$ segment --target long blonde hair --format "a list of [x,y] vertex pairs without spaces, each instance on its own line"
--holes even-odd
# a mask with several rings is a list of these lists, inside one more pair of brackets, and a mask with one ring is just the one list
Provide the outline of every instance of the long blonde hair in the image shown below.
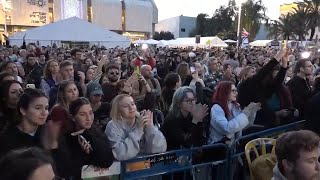
[[126,94],[122,94],[118,95],[114,98],[112,102],[112,106],[110,114],[110,116],[112,119],[113,120],[121,120],[122,118],[121,119],[120,103],[123,99],[127,97],[132,98],[130,95]]

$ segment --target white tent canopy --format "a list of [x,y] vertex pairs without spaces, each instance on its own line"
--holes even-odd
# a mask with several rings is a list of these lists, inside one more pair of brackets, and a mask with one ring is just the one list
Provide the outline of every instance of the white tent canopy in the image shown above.
[[28,30],[24,32],[20,32],[16,33],[9,37],[10,43],[12,44],[21,45],[24,36],[27,43],[33,43],[38,42],[42,45],[49,45],[53,43],[61,43],[61,41],[82,42],[86,42],[95,43],[99,45],[103,45],[106,47],[113,47],[117,46],[124,47],[128,47],[130,44],[130,40],[123,36],[116,33],[103,28],[76,17],[72,17],[64,20],[59,21],[39,27]]
[[201,46],[220,47],[227,47],[229,46],[218,37],[216,36],[213,37],[201,37],[200,39],[200,43],[198,44],[196,44],[195,39],[196,41],[195,37],[189,38],[177,38],[176,40],[172,41],[169,42],[169,45],[174,46]]
[[132,42],[135,44],[142,44],[155,45],[159,44],[160,41],[158,41],[153,39],[150,39],[146,40],[139,40]]
[[226,43],[237,43],[237,41],[229,39],[223,41]]
[[262,47],[267,46],[271,46],[271,41],[273,40],[257,40],[255,41],[254,41],[250,43],[249,42],[250,46]]
[[145,41],[144,40],[144,44],[155,45],[159,43],[159,41],[153,39],[149,39]]

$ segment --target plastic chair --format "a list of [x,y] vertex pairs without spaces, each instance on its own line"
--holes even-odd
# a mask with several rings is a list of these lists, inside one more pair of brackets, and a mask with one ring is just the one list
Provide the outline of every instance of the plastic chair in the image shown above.
[[[253,151],[256,157],[255,159],[259,158],[258,157],[271,153],[267,153],[267,146],[265,145],[271,145],[272,147],[272,149],[271,154],[275,155],[275,151],[276,139],[268,138],[257,138],[247,143],[245,147],[245,153],[249,168],[251,179],[251,180],[255,180],[254,179],[252,168],[252,162],[255,161],[251,159],[251,152]],[[259,152],[257,148],[257,147],[261,148],[260,154]]]

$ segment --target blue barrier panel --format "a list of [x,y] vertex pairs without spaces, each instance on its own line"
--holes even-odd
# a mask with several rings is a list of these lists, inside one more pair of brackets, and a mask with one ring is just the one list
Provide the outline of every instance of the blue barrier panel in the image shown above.
[[[211,179],[228,180],[232,180],[235,170],[233,167],[234,160],[245,157],[244,146],[242,149],[238,144],[246,140],[249,141],[256,138],[289,131],[289,130],[293,130],[305,123],[305,120],[289,124],[265,130],[243,136],[235,141],[235,143],[229,147],[224,144],[214,144],[195,148],[172,151],[151,155],[139,157],[121,162],[121,174],[120,176],[121,180],[125,180],[138,179],[158,176],[160,177],[155,179],[163,179],[158,175],[169,174],[184,171],[183,178],[181,179],[185,179],[187,174],[192,174],[194,180],[195,178],[196,180],[197,170],[203,167],[208,167],[210,171],[205,171],[211,175],[211,168],[212,166],[218,167],[218,170],[213,174],[215,177]],[[205,159],[200,159],[197,163],[196,159],[196,155],[203,154],[209,154],[213,155],[218,148],[222,149],[226,153],[225,157],[217,160]],[[241,179],[245,179],[245,177],[238,177]],[[172,175],[170,179],[174,179]]]
[[[162,178],[158,175],[169,174],[184,171],[183,178],[180,176],[183,180],[187,175],[192,176],[190,175],[197,176],[196,171],[202,167],[217,165],[215,166],[223,165],[227,168],[223,168],[222,172],[218,171],[217,176],[227,176],[228,163],[228,147],[224,144],[215,144],[196,148],[177,150],[158,154],[139,157],[125,161],[121,161],[121,179],[129,180],[132,179],[138,179],[150,177],[159,176],[158,180]],[[211,149],[214,153],[214,150],[218,148],[222,149],[226,153],[226,157],[223,159],[215,161],[200,162],[205,159],[200,158],[198,163],[197,160],[198,155],[205,151],[207,152]],[[173,178],[173,176],[170,177]]]
[[[303,125],[306,121],[307,120],[302,120],[296,122],[280,126],[277,127],[264,130],[254,133],[243,136],[236,140],[233,145],[229,147],[230,152],[229,157],[230,157],[229,162],[229,174],[231,175],[235,170],[232,166],[234,161],[240,159],[238,158],[245,159],[245,156],[244,147],[246,143],[254,139],[267,136],[278,134],[289,131],[294,130],[299,127]],[[244,177],[240,178],[244,180]],[[232,178],[229,179],[232,180]]]

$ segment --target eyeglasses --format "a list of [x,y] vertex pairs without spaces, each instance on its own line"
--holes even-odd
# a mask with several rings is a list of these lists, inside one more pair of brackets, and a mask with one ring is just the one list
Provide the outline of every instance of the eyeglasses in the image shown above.
[[119,72],[110,72],[110,75],[119,75]]
[[187,99],[182,102],[186,102],[188,104],[195,104],[196,103],[196,99]]
[[305,67],[309,67],[309,68],[313,67],[313,65],[309,65],[307,66],[303,66]]
[[231,92],[234,93],[238,93],[237,89],[232,89]]

